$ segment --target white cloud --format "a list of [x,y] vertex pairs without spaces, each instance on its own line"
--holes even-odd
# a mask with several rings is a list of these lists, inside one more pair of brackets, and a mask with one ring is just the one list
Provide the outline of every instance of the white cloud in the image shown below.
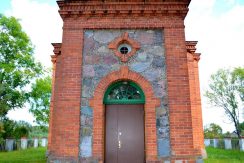
[[50,55],[53,55],[51,43],[56,42],[61,42],[62,30],[62,21],[58,13],[58,9],[57,5],[52,6],[47,3],[41,3],[34,0],[11,0],[11,9],[5,13],[8,15],[10,15],[20,19],[20,22],[24,30],[28,35],[31,39],[35,47],[35,57],[40,61],[46,66],[50,67],[51,65]]
[[33,120],[35,120],[32,114],[30,113],[29,112],[27,108],[28,107],[25,107],[21,109],[11,110],[9,111],[7,116],[11,119],[15,120],[16,121],[20,121],[20,120],[28,122],[32,124],[37,124],[33,122],[35,121]]
[[202,99],[202,103],[204,124],[214,122],[222,125],[225,131],[234,129],[231,125],[224,123],[228,121],[224,118],[224,112],[218,109],[209,107],[203,94],[207,88],[210,75],[214,73],[221,68],[228,68],[240,66],[244,66],[244,54],[243,56],[244,48],[243,44],[244,42],[244,22],[241,20],[244,20],[244,7],[236,4],[229,10],[225,12],[220,14],[219,16],[215,16],[213,12],[214,8],[214,1],[208,6],[204,6],[203,8],[207,7],[207,12],[202,14],[202,10],[198,10],[203,0],[194,0],[190,6],[190,10],[187,17],[185,22],[186,28],[186,36],[187,40],[198,40],[197,51],[202,53],[201,59],[199,63],[200,72],[200,76]]

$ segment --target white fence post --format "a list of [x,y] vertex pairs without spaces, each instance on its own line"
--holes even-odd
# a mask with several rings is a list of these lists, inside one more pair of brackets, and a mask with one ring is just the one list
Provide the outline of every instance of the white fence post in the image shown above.
[[244,151],[244,137],[243,137],[239,139],[240,150],[243,151]]
[[34,138],[34,148],[37,148],[38,146],[38,138]]
[[8,151],[13,151],[14,139],[6,139],[5,149]]
[[217,148],[218,146],[218,139],[214,138],[213,140],[213,144],[214,148]]
[[27,138],[23,137],[22,139],[21,137],[21,149],[27,149]]
[[48,146],[47,145],[47,138],[42,138],[41,141],[42,139],[41,144],[41,146],[44,147]]
[[204,139],[204,144],[206,147],[210,146],[210,139]]
[[225,149],[232,149],[231,138],[224,138],[224,141]]

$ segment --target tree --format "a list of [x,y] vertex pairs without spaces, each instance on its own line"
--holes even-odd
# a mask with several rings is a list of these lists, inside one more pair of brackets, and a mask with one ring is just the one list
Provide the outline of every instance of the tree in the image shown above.
[[219,125],[212,123],[208,126],[210,127],[205,127],[204,130],[204,137],[207,138],[218,138],[222,137],[222,129]]
[[51,92],[51,77],[49,76],[48,76],[41,78],[36,80],[36,81],[32,86],[32,90],[30,93],[30,97],[29,101],[31,105],[30,112],[35,116],[37,124],[41,125],[42,126],[47,126],[49,121],[49,116]]
[[243,95],[243,79],[240,72],[244,72],[244,68],[238,68],[232,71],[225,69],[220,69],[217,73],[212,75],[210,81],[209,88],[206,92],[205,95],[208,99],[210,103],[214,106],[224,109],[225,113],[231,122],[234,124],[235,128],[235,132],[240,139],[241,134],[240,125],[240,114],[243,110],[243,104],[244,100]]
[[29,137],[33,138],[34,137],[47,137],[48,135],[48,127],[46,126],[33,126],[31,131]]
[[241,135],[244,136],[244,122],[240,123],[240,125]]
[[233,77],[236,82],[236,84],[237,82],[239,86],[238,89],[239,93],[242,103],[244,100],[244,68],[238,67],[239,68],[235,68],[233,72]]
[[33,47],[30,40],[26,34],[22,29],[18,21],[13,17],[6,17],[0,14],[0,109],[0,119],[4,118],[9,110],[23,107],[26,100],[26,87],[34,77],[41,73],[41,65],[34,60],[33,53]]
[[28,136],[30,131],[31,131],[32,126],[28,123],[24,121],[19,121],[17,122],[13,120],[11,120],[5,117],[2,121],[3,121],[3,126],[4,132],[2,134],[0,138],[4,139],[8,138],[12,138],[19,139],[22,137],[26,137]]
[[4,125],[0,120],[0,150],[1,148],[1,144],[4,142],[3,135],[5,131],[4,130]]

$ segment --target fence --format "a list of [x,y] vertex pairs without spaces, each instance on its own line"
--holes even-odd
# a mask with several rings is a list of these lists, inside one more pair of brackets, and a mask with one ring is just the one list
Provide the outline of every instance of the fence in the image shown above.
[[214,138],[216,139],[204,139],[204,143],[206,147],[211,146],[215,148],[230,149],[232,149],[244,151],[244,138],[239,139],[235,138],[228,138],[220,139]]
[[38,139],[38,138],[29,139],[25,138],[20,138],[22,139],[7,139],[1,143],[0,144],[0,151],[11,151],[16,150],[25,149],[33,147],[36,148],[40,146],[42,147],[46,147],[47,145],[47,138],[42,138]]

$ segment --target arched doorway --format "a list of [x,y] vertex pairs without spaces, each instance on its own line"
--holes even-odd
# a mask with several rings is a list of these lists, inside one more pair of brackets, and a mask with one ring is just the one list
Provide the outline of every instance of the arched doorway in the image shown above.
[[134,83],[130,81],[119,81],[109,86],[104,96],[105,112],[105,118],[106,116],[105,125],[105,163],[127,163],[131,162],[136,163],[143,163],[145,159],[144,156],[144,151],[145,147],[144,142],[144,112],[145,96],[142,90],[139,86]]

